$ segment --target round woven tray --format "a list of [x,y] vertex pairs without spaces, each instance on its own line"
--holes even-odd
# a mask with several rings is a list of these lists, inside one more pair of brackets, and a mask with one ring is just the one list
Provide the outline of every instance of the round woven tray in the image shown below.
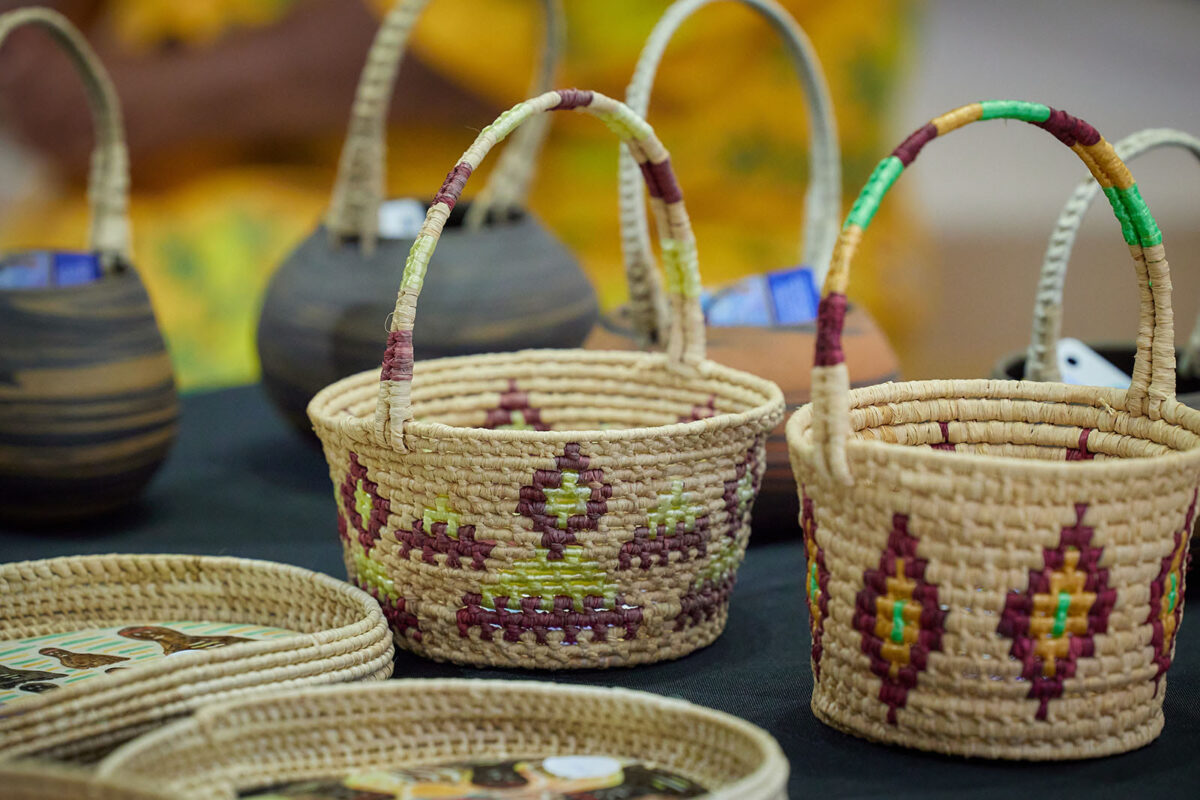
[[[783,415],[783,397],[776,384],[707,360],[695,243],[666,152],[647,123],[618,101],[587,91],[563,89],[520,103],[482,131],[438,193],[407,261],[381,369],[348,377],[317,393],[308,410],[329,462],[348,574],[378,598],[396,634],[396,645],[433,658],[464,663],[556,669],[631,665],[679,657],[710,643],[721,633],[750,530],[750,514],[765,467],[765,439]],[[413,331],[419,292],[436,243],[468,177],[494,145],[525,121],[570,108],[596,115],[629,145],[647,177],[668,271],[672,320],[665,353],[535,350],[414,362]]]
[[[1061,111],[1036,103],[985,100],[932,119],[880,164],[855,204],[841,235],[821,302],[812,404],[795,413],[786,429],[799,490],[809,569],[805,578],[812,630],[813,710],[827,724],[871,739],[954,754],[1041,760],[1093,757],[1130,750],[1152,741],[1164,728],[1162,705],[1183,606],[1188,547],[1200,483],[1200,413],[1175,399],[1175,367],[1169,271],[1157,227],[1123,161],[1093,127]],[[879,385],[850,391],[839,337],[848,271],[856,244],[890,186],[928,141],[980,119],[1017,119],[1040,126],[1076,152],[1105,189],[1134,260],[1142,300],[1137,360],[1129,390],[1004,380],[937,380]]]
[[0,758],[34,755],[87,761],[137,734],[213,700],[231,697],[269,685],[300,685],[389,678],[393,652],[388,629],[377,603],[362,591],[330,577],[291,566],[237,558],[172,555],[105,555],[0,564],[0,640],[16,640],[78,630],[180,619],[265,625],[295,631],[298,635],[184,653],[67,685],[0,706]]
[[271,693],[201,709],[194,716],[131,742],[110,755],[98,768],[101,778],[148,780],[172,796],[194,800],[231,800],[240,792],[302,779],[338,777],[355,770],[426,766],[466,760],[480,761],[568,754],[628,758],[684,776],[710,789],[704,797],[725,800],[784,800],[789,765],[771,735],[739,718],[682,701],[628,690],[489,680],[399,680],[380,684],[334,687]]

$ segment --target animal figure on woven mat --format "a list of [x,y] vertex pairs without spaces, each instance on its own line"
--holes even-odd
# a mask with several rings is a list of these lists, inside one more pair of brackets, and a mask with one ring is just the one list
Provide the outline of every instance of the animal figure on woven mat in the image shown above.
[[34,670],[22,670],[0,665],[0,690],[20,688],[24,689],[24,684],[31,684],[37,682],[51,681],[55,679],[68,677],[64,674]]
[[37,651],[42,655],[55,658],[65,667],[80,670],[92,669],[107,666],[129,660],[127,657],[88,653],[77,653],[56,647],[46,647]]
[[217,648],[234,644],[253,641],[252,639],[230,636],[193,636],[160,626],[137,626],[122,628],[117,634],[123,637],[143,641],[153,641],[162,647],[164,655],[172,655],[179,652]]

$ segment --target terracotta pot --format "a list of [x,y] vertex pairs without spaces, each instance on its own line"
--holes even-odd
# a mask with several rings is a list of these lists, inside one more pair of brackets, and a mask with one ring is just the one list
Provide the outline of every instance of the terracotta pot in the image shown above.
[[[775,382],[783,391],[789,413],[809,401],[811,360],[810,356],[815,344],[815,323],[792,326],[760,327],[710,327],[707,331],[708,357],[712,360]],[[784,427],[781,423],[770,435],[767,445],[767,467],[753,515],[751,543],[791,538],[798,534],[799,504],[788,456]],[[898,379],[899,362],[886,337],[871,316],[862,308],[851,306],[847,313],[843,345],[851,372],[852,386],[866,385]],[[623,306],[602,317],[585,342],[586,349],[638,350],[639,342],[628,319],[628,308]]]

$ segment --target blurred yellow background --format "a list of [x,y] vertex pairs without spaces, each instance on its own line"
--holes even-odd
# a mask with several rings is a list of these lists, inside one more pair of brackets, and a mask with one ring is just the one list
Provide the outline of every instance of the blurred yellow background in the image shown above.
[[[378,18],[390,4],[379,0],[187,0],[70,0],[56,4],[81,25],[111,70],[126,108],[134,171],[132,208],[136,262],[151,293],[184,390],[255,381],[254,327],[264,287],[274,267],[313,229],[325,209],[356,79]],[[649,117],[672,154],[695,224],[706,285],[716,285],[754,271],[788,267],[796,261],[807,174],[807,123],[798,81],[776,36],[759,16],[736,3],[718,3],[689,19],[670,46],[658,76]],[[399,79],[389,144],[389,190],[396,195],[431,196],[477,131],[526,92],[541,33],[539,8],[529,0],[437,0],[424,13]],[[49,50],[0,56],[0,91],[17,134],[51,167],[29,170],[8,197],[0,241],[5,246],[81,246],[85,227],[83,168],[90,127],[85,107],[61,56]],[[847,203],[880,157],[890,149],[890,121],[914,40],[919,3],[908,0],[782,0],[813,39],[831,86],[840,131]],[[529,205],[580,257],[606,308],[624,299],[617,225],[615,142],[604,128],[576,115],[556,115]],[[643,43],[668,2],[664,0],[566,0],[568,47],[559,82],[622,97]],[[918,263],[911,258],[884,283],[873,273],[879,252],[912,251],[913,224],[894,203],[882,211],[856,275],[854,292],[900,341],[923,312]],[[30,96],[41,88],[35,103],[57,107],[29,122]],[[14,42],[6,49],[32,51],[36,36]]]

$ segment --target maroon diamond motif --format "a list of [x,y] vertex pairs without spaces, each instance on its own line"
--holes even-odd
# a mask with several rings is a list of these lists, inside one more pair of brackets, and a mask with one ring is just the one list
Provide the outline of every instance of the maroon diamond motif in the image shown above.
[[1154,662],[1158,668],[1154,680],[1158,683],[1171,664],[1176,636],[1181,623],[1186,589],[1185,583],[1190,560],[1189,545],[1197,508],[1197,493],[1195,491],[1182,528],[1174,533],[1174,548],[1162,561],[1160,572],[1151,585],[1150,600],[1150,611],[1147,621],[1152,627],[1151,645],[1154,651]]
[[828,585],[830,577],[825,561],[824,551],[816,542],[817,525],[812,501],[801,486],[802,501],[801,526],[804,538],[807,568],[805,585],[809,614],[811,641],[811,652],[815,679],[820,677],[820,664],[823,651],[823,625],[828,616]]

